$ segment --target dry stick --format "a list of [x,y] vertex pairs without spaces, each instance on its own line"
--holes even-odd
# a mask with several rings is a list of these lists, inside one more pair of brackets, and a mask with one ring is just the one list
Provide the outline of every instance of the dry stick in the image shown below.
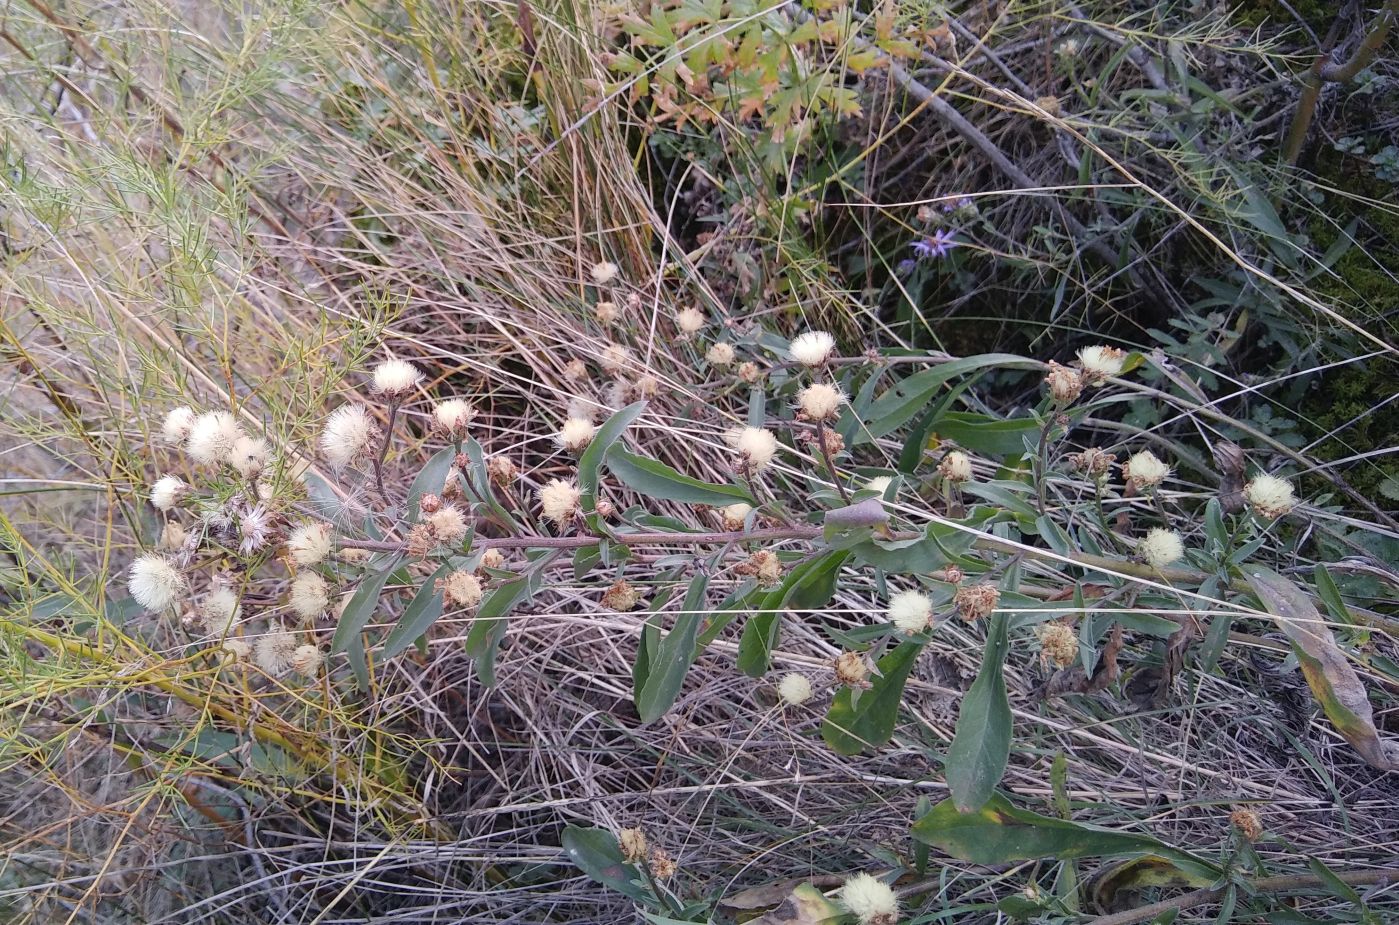
[[[1163,913],[1182,910],[1212,902],[1222,897],[1228,888],[1202,889],[1135,909],[1094,918],[1086,925],[1127,925],[1150,920]],[[1275,876],[1251,880],[1248,885],[1260,893],[1280,892],[1324,886],[1328,880],[1313,874]],[[1338,872],[1334,876],[1342,882],[1354,886],[1384,884],[1399,881],[1399,868],[1391,868]]]

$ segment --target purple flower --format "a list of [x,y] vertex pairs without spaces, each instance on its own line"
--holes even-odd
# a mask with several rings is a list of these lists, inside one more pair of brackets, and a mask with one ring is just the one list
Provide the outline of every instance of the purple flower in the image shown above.
[[953,238],[953,233],[944,229],[938,229],[929,237],[912,243],[911,246],[918,259],[941,258],[946,257],[952,248],[959,243]]
[[916,266],[916,261],[913,259],[902,259],[896,266],[895,271],[898,276],[906,276],[910,274]]

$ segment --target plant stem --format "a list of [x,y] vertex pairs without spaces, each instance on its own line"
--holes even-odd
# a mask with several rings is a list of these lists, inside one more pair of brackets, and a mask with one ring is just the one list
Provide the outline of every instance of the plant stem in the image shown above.
[[836,468],[825,439],[825,423],[817,419],[816,424],[816,433],[818,446],[825,465],[844,503],[848,506],[852,500]]
[[383,478],[383,466],[392,437],[399,405],[397,399],[390,401],[389,416],[383,441],[378,454],[374,462],[374,473],[377,491],[384,503],[388,505],[389,501],[385,488]]

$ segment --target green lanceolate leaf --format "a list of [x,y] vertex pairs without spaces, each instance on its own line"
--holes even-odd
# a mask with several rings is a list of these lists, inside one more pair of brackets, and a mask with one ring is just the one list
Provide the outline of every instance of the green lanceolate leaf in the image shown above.
[[405,503],[407,518],[410,523],[416,523],[419,517],[419,502],[423,495],[430,493],[437,494],[442,492],[456,454],[455,446],[447,446],[432,456],[415,477],[409,489]]
[[980,671],[962,701],[953,741],[947,753],[945,775],[953,802],[960,809],[968,812],[978,809],[991,797],[1005,770],[1009,758],[1012,718],[1004,677],[1004,660],[1007,643],[1006,615],[997,613],[992,615]]
[[625,862],[616,838],[608,831],[597,828],[586,828],[570,825],[565,828],[562,837],[562,845],[570,861],[588,877],[637,901],[644,902],[651,899],[649,892],[641,883],[639,873],[635,867]]
[[398,565],[399,559],[394,558],[386,566],[363,581],[341,614],[331,644],[331,654],[346,651],[352,639],[358,639],[377,607],[385,584]]
[[913,836],[954,857],[973,863],[990,865],[1029,860],[1136,855],[1153,855],[1166,858],[1189,873],[1208,877],[1218,875],[1218,869],[1206,862],[1148,836],[1125,833],[1041,815],[1017,808],[999,793],[993,793],[980,809],[967,813],[960,812],[950,799],[940,803],[913,824]]
[[905,685],[923,645],[912,641],[905,641],[878,660],[878,673],[870,690],[862,692],[857,700],[851,688],[842,688],[837,694],[821,727],[822,738],[838,754],[853,755],[867,748],[874,748],[888,741],[894,730]]
[[537,559],[521,577],[502,584],[484,596],[478,608],[477,614],[465,643],[466,652],[476,661],[477,674],[483,685],[489,687],[494,685],[494,665],[496,653],[507,626],[506,614],[532,597],[542,585],[546,568],[560,553],[554,550]]
[[762,677],[771,667],[771,653],[779,639],[781,614],[784,609],[811,610],[824,606],[833,596],[840,567],[849,555],[849,550],[835,550],[805,562],[793,569],[779,588],[769,591],[756,591],[753,596],[752,613],[744,627],[739,646],[738,665],[741,671],[753,677]]
[[443,564],[422,585],[390,633],[383,646],[382,657],[386,659],[393,657],[409,647],[413,641],[424,634],[441,615],[443,610],[443,595],[437,588],[437,580],[446,576],[452,569],[451,564]]
[[689,503],[723,506],[738,502],[755,503],[750,494],[739,486],[710,483],[686,476],[662,462],[630,453],[615,445],[607,454],[607,464],[610,471],[625,485],[652,498]]
[[907,423],[926,407],[945,382],[958,376],[987,367],[1037,369],[1039,363],[1009,354],[987,354],[964,358],[941,364],[914,374],[898,382],[872,402],[865,415],[866,427],[860,433],[860,439],[868,440],[886,435]]
[[647,405],[646,401],[638,401],[619,410],[600,426],[579,459],[578,470],[578,481],[580,492],[585,496],[591,496],[596,490],[599,474],[599,469],[608,452],[621,437],[626,428],[643,413]]
[[894,574],[909,574],[937,570],[968,551],[977,538],[973,530],[959,530],[941,523],[931,522],[921,538],[896,541],[865,540],[849,548],[858,561]]
[[696,655],[696,636],[705,616],[704,607],[707,578],[701,574],[692,579],[682,605],[682,610],[670,632],[649,650],[647,672],[643,682],[635,694],[635,702],[642,722],[650,722],[662,716],[674,703],[681,689],[685,677]]
[[1369,764],[1383,770],[1394,770],[1399,766],[1378,734],[1364,684],[1349,663],[1309,597],[1295,584],[1277,573],[1259,566],[1249,566],[1244,572],[1254,592],[1288,637],[1310,688],[1328,717],[1346,739]]

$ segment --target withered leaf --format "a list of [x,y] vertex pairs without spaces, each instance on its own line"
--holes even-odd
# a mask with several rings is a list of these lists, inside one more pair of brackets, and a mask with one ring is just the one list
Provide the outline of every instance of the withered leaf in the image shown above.
[[1122,624],[1114,624],[1103,652],[1091,677],[1087,675],[1081,664],[1059,670],[1040,688],[1039,695],[1046,698],[1072,693],[1096,693],[1105,690],[1119,675],[1118,657],[1124,644]]

